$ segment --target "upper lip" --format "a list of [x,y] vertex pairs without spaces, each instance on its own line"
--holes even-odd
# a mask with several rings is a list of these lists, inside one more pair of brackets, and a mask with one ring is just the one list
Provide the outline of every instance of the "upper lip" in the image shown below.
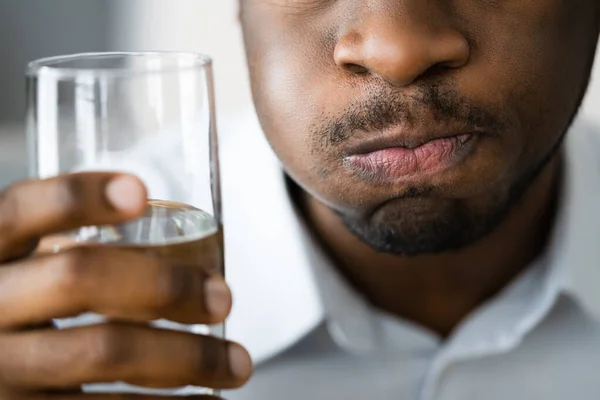
[[473,127],[460,126],[449,124],[440,124],[434,128],[428,129],[424,127],[407,128],[399,126],[393,126],[377,132],[368,132],[369,138],[365,139],[363,135],[355,135],[361,137],[356,140],[357,144],[349,146],[349,150],[345,152],[348,156],[366,154],[381,150],[400,147],[410,149],[414,149],[434,140],[465,135],[473,135],[483,132]]

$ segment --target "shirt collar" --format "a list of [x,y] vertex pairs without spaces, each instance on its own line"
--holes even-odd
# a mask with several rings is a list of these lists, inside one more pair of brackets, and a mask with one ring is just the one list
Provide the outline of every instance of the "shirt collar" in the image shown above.
[[562,294],[571,297],[594,319],[600,319],[600,296],[596,286],[600,279],[600,246],[596,245],[600,234],[600,209],[595,206],[600,195],[600,164],[596,155],[600,150],[600,133],[584,121],[576,120],[567,135],[564,148],[564,165],[562,186],[559,194],[557,214],[546,250],[519,276],[495,298],[483,305],[460,325],[437,361],[440,366],[452,359],[463,359],[507,352],[518,346],[528,333],[538,326],[551,311]]
[[[234,309],[228,324],[228,336],[245,344],[258,363],[284,350],[306,335],[326,318],[330,321],[332,335],[342,346],[356,350],[372,348],[376,332],[371,323],[372,309],[362,298],[346,285],[333,269],[327,267],[327,259],[310,239],[290,200],[280,164],[263,136],[254,112],[226,129],[229,135],[222,145],[226,262],[227,275],[235,295]],[[457,354],[470,355],[483,352],[506,351],[514,346],[543,319],[561,293],[572,295],[594,316],[600,318],[600,293],[596,290],[600,277],[600,246],[596,243],[600,237],[600,209],[596,205],[600,196],[600,163],[596,155],[600,150],[600,138],[591,128],[580,122],[575,122],[566,140],[565,177],[555,227],[547,250],[536,262],[497,297],[477,311],[459,328],[450,348]],[[314,265],[320,266],[315,274]]]

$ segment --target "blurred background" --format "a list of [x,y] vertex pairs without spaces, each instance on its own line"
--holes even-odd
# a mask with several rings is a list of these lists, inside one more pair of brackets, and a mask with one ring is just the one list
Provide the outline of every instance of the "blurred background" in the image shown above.
[[24,70],[28,61],[42,57],[78,52],[98,51],[177,50],[199,51],[211,55],[215,61],[215,75],[217,95],[217,107],[220,123],[236,116],[250,101],[243,49],[237,22],[237,0],[0,0],[0,187],[26,176],[26,154],[23,124],[25,104]]
[[[237,22],[236,8],[237,0],[0,0],[0,187],[26,176],[26,156],[23,126],[25,95],[23,73],[27,62],[37,58],[75,52],[95,51],[158,50],[176,50],[199,51],[211,55],[215,61],[215,74],[217,94],[217,106],[220,124],[236,117],[240,111],[249,106],[250,98],[240,33]],[[600,124],[600,65],[597,65],[591,87],[582,110],[585,115]]]

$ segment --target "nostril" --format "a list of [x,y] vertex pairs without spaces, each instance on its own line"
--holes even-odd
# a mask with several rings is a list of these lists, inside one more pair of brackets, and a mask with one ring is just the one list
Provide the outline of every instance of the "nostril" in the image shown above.
[[347,71],[353,74],[364,74],[368,72],[368,69],[358,64],[352,63],[344,63],[343,68]]
[[454,67],[448,64],[444,63],[439,63],[434,65],[425,71],[422,75],[422,77],[425,77],[441,75],[451,70],[456,69],[456,67]]

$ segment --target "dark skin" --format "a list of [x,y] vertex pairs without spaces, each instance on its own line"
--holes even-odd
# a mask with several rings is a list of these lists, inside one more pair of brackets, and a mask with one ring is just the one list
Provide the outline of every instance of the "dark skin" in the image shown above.
[[[308,196],[303,199],[306,215],[313,223],[314,230],[328,248],[347,278],[378,307],[403,318],[411,320],[445,337],[472,311],[503,288],[530,262],[535,258],[543,247],[550,228],[554,203],[547,194],[555,181],[555,172],[559,164],[554,163],[541,177],[524,200],[522,207],[515,208],[505,222],[493,232],[472,246],[456,252],[426,256],[421,256],[417,259],[400,263],[396,255],[377,253],[345,229],[336,216],[318,202],[312,201]],[[369,269],[369,273],[365,273],[364,265],[370,265],[376,258],[378,267]],[[521,238],[533,239],[526,241]],[[511,250],[507,252],[507,245]]]
[[[292,180],[300,187],[298,198],[306,217],[337,266],[350,282],[379,308],[414,321],[446,337],[465,316],[504,287],[543,249],[554,211],[554,196],[559,181],[561,141],[580,103],[587,85],[598,34],[598,2],[589,0],[468,1],[374,0],[242,0],[241,14],[255,102],[264,132]],[[370,139],[392,124],[405,128],[409,136],[436,126],[465,126],[479,133],[473,153],[459,164],[439,173],[407,182],[383,182],[356,173],[342,161],[351,147]]]
[[[138,179],[127,175],[104,173],[64,175],[50,180],[21,182],[4,191],[0,197],[0,258],[4,264],[0,272],[0,398],[8,400],[101,400],[116,399],[123,400],[152,398],[147,396],[83,395],[79,389],[81,384],[118,381],[158,388],[192,385],[228,389],[242,386],[251,375],[252,365],[247,351],[238,344],[192,334],[150,328],[147,323],[160,317],[183,323],[214,324],[224,321],[231,308],[231,294],[222,277],[206,272],[200,265],[185,265],[135,252],[103,247],[77,247],[58,253],[33,253],[39,240],[46,236],[83,226],[112,224],[136,218],[144,213],[147,191]],[[48,321],[81,314],[88,311],[103,314],[113,321],[99,325],[61,330],[54,329]],[[199,396],[203,400],[215,399],[210,396]]]
[[[241,0],[241,13],[255,102],[264,131],[298,189],[297,203],[339,269],[374,305],[446,335],[471,311],[502,288],[542,250],[554,213],[555,192],[560,183],[560,143],[580,103],[588,80],[598,32],[598,2],[590,0],[429,0]],[[48,235],[81,226],[111,224],[141,216],[147,195],[140,181],[124,174],[73,174],[43,181],[24,181],[4,191],[0,197],[0,343],[0,397],[4,400],[129,400],[152,397],[84,395],[77,389],[84,383],[121,381],[153,387],[196,385],[218,388],[235,388],[244,384],[253,372],[248,354],[240,345],[206,337],[151,328],[146,322],[159,318],[207,324],[223,322],[231,307],[231,293],[221,278],[202,271],[197,265],[177,265],[153,257],[110,248],[80,248],[46,256],[33,253],[38,241]],[[386,183],[348,167],[344,160],[349,150],[392,124],[411,136],[433,127],[470,128],[476,137],[471,154],[445,170],[406,181]],[[106,324],[58,331],[48,321],[85,312],[99,312],[113,319]]]

